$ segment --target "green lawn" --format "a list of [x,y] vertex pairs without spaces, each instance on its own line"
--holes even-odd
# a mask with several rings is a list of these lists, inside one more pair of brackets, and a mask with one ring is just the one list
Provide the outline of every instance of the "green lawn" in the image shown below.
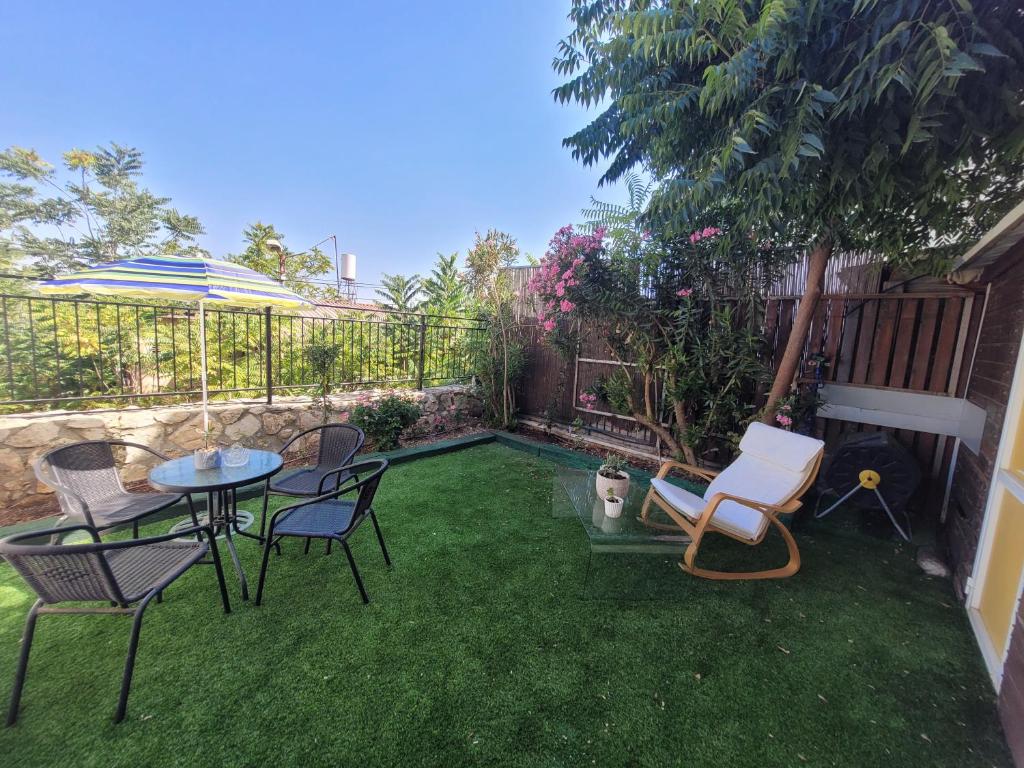
[[[697,581],[662,563],[603,557],[598,566],[601,583],[651,581],[659,599],[580,599],[589,548],[577,520],[551,518],[551,463],[491,444],[397,466],[384,477],[376,506],[395,564],[386,570],[369,524],[356,535],[353,547],[373,603],[362,606],[342,553],[301,555],[301,542],[286,542],[284,557],[272,559],[264,607],[243,604],[229,569],[234,613],[221,614],[212,568],[196,567],[147,612],[126,722],[111,724],[129,629],[127,618],[42,616],[17,727],[0,730],[0,753],[10,766],[415,766],[500,765],[531,766],[1001,766],[1010,764],[996,716],[993,696],[965,619],[946,582],[920,576],[907,550],[841,530],[817,529],[799,536],[805,568],[788,582],[728,583]],[[0,695],[8,692],[29,593],[9,568],[0,565]],[[254,584],[260,555],[254,541],[243,540],[242,558]],[[731,558],[737,544],[725,542],[718,556]]]

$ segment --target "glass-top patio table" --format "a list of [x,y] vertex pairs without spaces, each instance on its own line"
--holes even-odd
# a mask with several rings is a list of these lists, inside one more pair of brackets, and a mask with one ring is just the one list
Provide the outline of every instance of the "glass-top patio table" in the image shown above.
[[596,470],[560,467],[556,470],[553,482],[552,516],[564,518],[577,517],[588,537],[590,554],[584,585],[585,593],[589,584],[596,554],[672,555],[679,560],[691,539],[684,533],[675,534],[647,527],[640,521],[640,513],[649,483],[633,478],[619,518],[608,518],[604,513],[604,500],[598,497],[596,486]]

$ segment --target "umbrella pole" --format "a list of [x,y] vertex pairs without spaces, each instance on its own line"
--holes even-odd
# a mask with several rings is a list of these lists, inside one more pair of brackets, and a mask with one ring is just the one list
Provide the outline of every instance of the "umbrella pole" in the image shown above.
[[207,361],[207,357],[205,323],[205,314],[203,302],[199,300],[199,329],[200,341],[201,375],[202,401],[203,413],[203,426],[204,440],[206,440],[209,429],[208,402]]

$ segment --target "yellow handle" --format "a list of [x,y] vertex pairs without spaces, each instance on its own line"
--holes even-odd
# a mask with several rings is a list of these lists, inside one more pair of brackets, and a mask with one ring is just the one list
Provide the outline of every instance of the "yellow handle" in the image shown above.
[[861,486],[867,489],[875,489],[879,484],[881,479],[879,474],[875,471],[870,469],[865,469],[859,473],[859,480]]

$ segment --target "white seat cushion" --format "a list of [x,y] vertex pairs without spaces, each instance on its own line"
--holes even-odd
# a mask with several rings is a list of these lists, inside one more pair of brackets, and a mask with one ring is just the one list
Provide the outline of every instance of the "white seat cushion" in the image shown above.
[[[746,454],[741,454],[739,458],[717,476],[709,486],[704,495],[705,501],[709,500],[717,493],[722,492],[771,505],[778,505],[790,499],[801,487],[806,477],[804,473],[791,472],[780,466]],[[713,525],[736,535],[752,540],[758,539],[768,524],[768,519],[760,511],[727,499],[719,505],[714,515]]]
[[705,501],[699,496],[662,479],[651,479],[651,486],[656,490],[658,494],[674,508],[693,520],[697,519],[706,505]]

